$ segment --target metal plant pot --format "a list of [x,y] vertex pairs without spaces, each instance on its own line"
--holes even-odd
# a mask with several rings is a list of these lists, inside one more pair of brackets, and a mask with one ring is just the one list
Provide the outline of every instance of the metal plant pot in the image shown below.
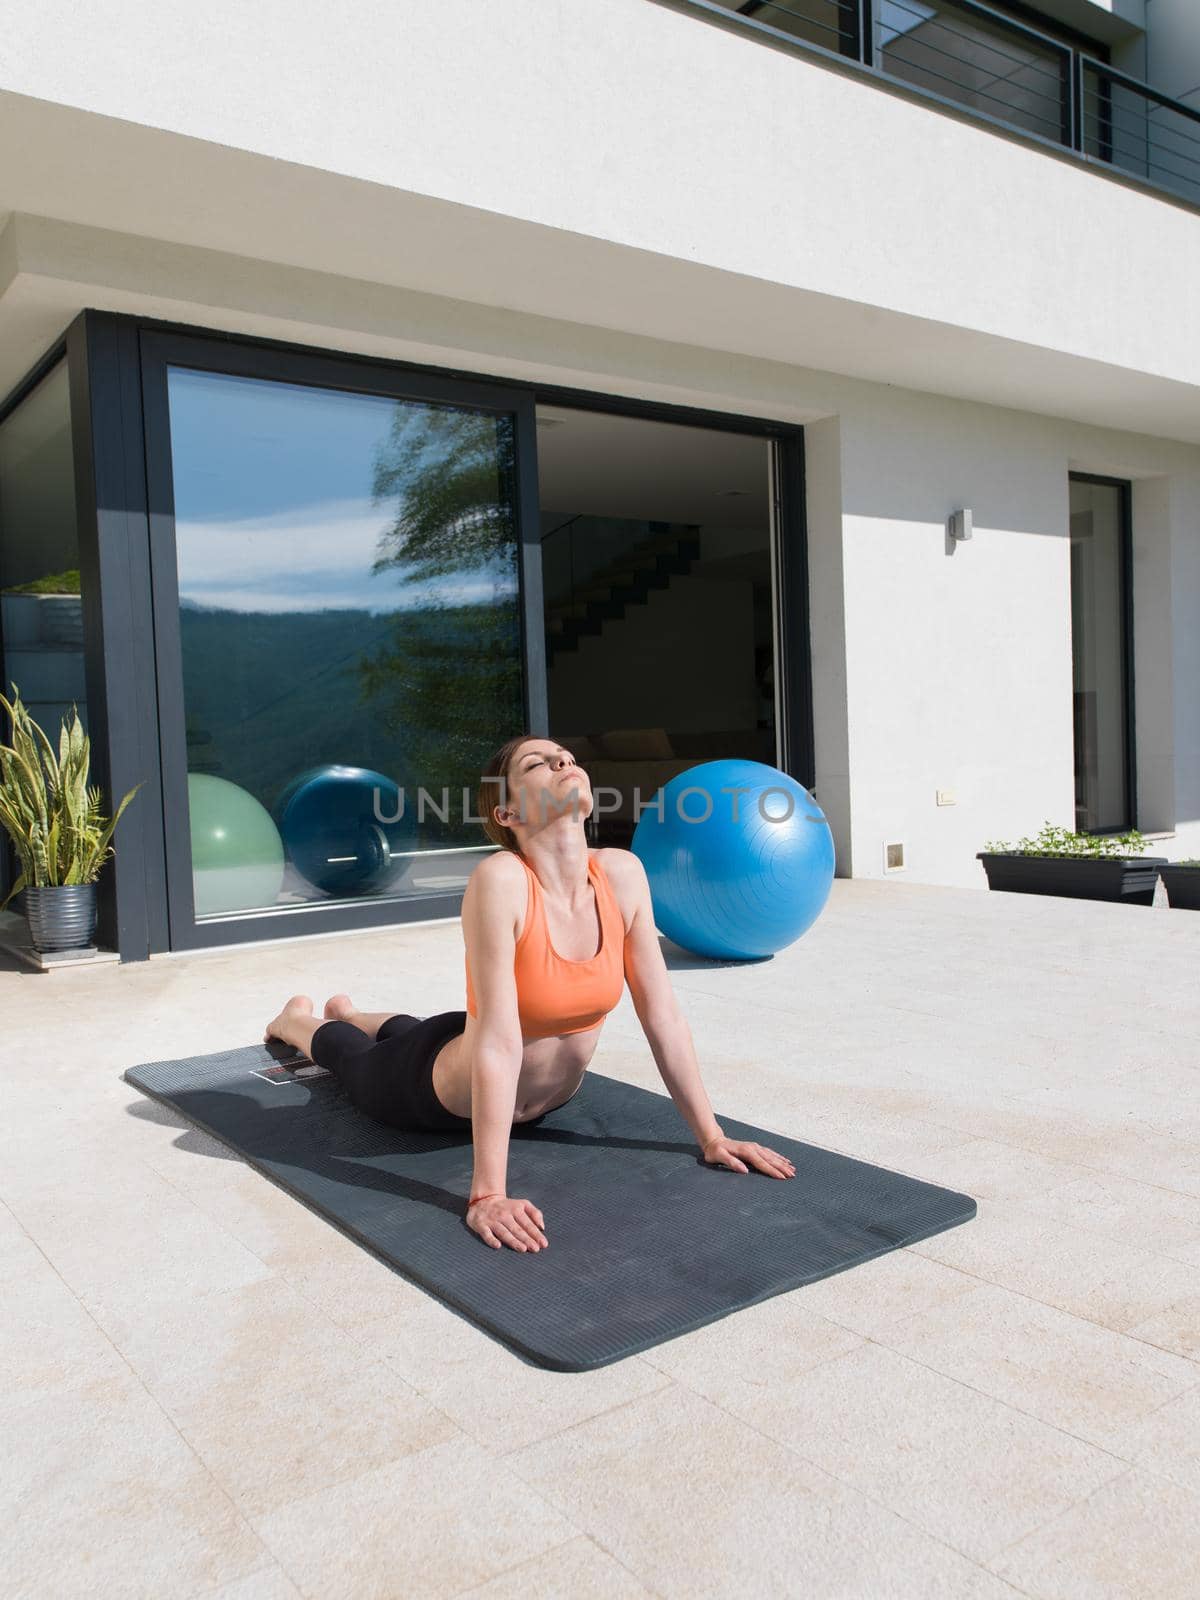
[[78,885],[28,886],[22,891],[22,901],[33,948],[42,953],[85,947],[92,944],[97,914],[95,881]]

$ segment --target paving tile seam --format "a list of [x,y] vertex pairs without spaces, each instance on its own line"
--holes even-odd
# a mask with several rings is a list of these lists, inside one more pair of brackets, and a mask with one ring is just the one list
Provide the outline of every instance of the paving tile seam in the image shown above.
[[[271,1564],[282,1565],[243,1513],[224,1483],[208,1466],[159,1399],[148,1386],[140,1373],[130,1363],[118,1346],[112,1346],[126,1367],[131,1378],[166,1423],[186,1451],[196,1469],[218,1490],[236,1521],[258,1546],[264,1559],[235,1578],[227,1578],[203,1592],[208,1592],[253,1576]],[[100,1331],[108,1342],[113,1343],[101,1327]],[[284,1570],[290,1581],[295,1582],[290,1573]],[[90,1317],[91,1313],[84,1304],[83,1309]]]
[[[139,1374],[134,1371],[134,1376],[139,1385],[168,1424],[199,1469],[219,1490],[237,1521],[254,1539],[264,1554],[263,1566],[269,1561],[277,1559],[239,1507],[225,1484],[209,1467],[165,1407],[144,1382]],[[259,1568],[251,1568],[244,1576],[249,1576]]]
[[[1127,1249],[1133,1249],[1153,1258],[1190,1268],[1197,1272],[1197,1292],[1200,1293],[1200,1258],[1172,1254],[1170,1249],[1157,1248],[1153,1250],[1137,1244],[1131,1244],[1128,1238],[1117,1232],[1104,1231],[1080,1222],[1066,1221],[1056,1216],[1052,1220],[1062,1226],[1078,1230],[1088,1238],[1101,1242],[1118,1244]],[[1180,1191],[1167,1189],[1162,1192],[1180,1195]],[[1196,1195],[1181,1195],[1182,1198],[1197,1199]],[[1022,1201],[1015,1201],[1016,1205],[1022,1205]],[[1200,1236],[1196,1245],[1200,1249]]]
[[[1012,1036],[1019,1048],[1025,1047],[1023,1054],[1006,1054],[1006,1059],[1018,1062],[1018,1066],[1037,1067],[1040,1062],[1031,1059],[1037,1052],[1032,1046],[1058,1045],[1068,1051],[1078,1042],[1072,1034],[1041,1032],[1025,1023],[1014,1027]],[[947,993],[939,1005],[925,1007],[894,1004],[890,1010],[904,1011],[911,1016],[932,1019],[943,1019],[950,1005],[962,1005],[963,995]],[[1138,1026],[1130,1028],[1131,1034],[1140,1035],[1149,1032],[1163,1038],[1177,1038],[1182,1061],[1186,1061],[1186,1039],[1179,1030],[1143,1029]],[[912,1040],[899,1040],[900,1043],[935,1046],[942,1042],[925,1037]],[[1065,1077],[1075,1077],[1080,1082],[1093,1082],[1095,1074],[1087,1075],[1081,1070],[1072,1074],[1061,1074]]]
[[202,1589],[191,1589],[187,1595],[171,1595],[171,1600],[205,1600],[205,1595],[220,1595],[222,1589],[226,1589],[242,1582],[247,1578],[259,1578],[260,1574],[269,1573],[276,1566],[291,1585],[298,1595],[304,1595],[304,1600],[310,1599],[286,1572],[273,1556],[269,1566],[255,1566],[247,1573],[243,1573],[241,1578],[227,1578],[217,1584],[208,1584]]
[[[408,1462],[428,1452],[445,1448],[449,1445],[459,1446],[465,1441],[485,1456],[492,1455],[479,1442],[460,1428],[461,1438],[436,1441],[420,1449],[375,1465],[336,1481],[339,1488],[375,1477],[402,1462]],[[568,1514],[562,1511],[533,1484],[523,1477],[522,1482],[529,1495],[546,1512],[571,1526],[575,1531],[566,1538],[542,1549],[532,1559],[544,1557],[548,1550],[556,1549],[576,1538],[590,1536]],[[324,1600],[321,1591],[311,1591],[294,1575],[284,1560],[255,1528],[250,1520],[252,1530],[305,1600]],[[293,1505],[314,1501],[328,1492],[328,1485],[322,1485],[288,1504]],[[253,1513],[253,1519],[267,1523],[279,1514],[277,1509]],[[501,1569],[483,1581],[489,1584],[509,1569]],[[462,1517],[468,1516],[470,1508],[463,1506]]]
[[479,1583],[453,1593],[447,1600],[470,1600],[470,1596],[477,1593],[496,1581],[500,1577],[507,1577],[525,1567],[530,1566],[582,1539],[594,1547],[628,1573],[655,1600],[668,1600],[667,1596],[652,1586],[624,1561],[607,1548],[596,1535],[580,1532],[535,1555],[504,1569]]
[[[299,1283],[295,1282],[284,1272],[279,1277],[315,1311],[326,1318],[335,1329],[354,1341],[362,1355],[367,1355],[368,1365],[372,1360],[391,1361],[386,1355],[372,1358],[368,1355],[369,1346],[358,1336],[356,1329],[359,1325],[343,1322],[319,1299],[306,1293]],[[428,1294],[415,1280],[392,1268],[395,1277],[407,1285]],[[397,1371],[396,1375],[412,1393],[429,1400],[402,1372]],[[399,1311],[386,1312],[379,1318],[367,1319],[368,1324],[373,1321],[386,1321],[389,1317],[403,1314]],[[474,1331],[479,1332],[479,1326],[459,1314],[461,1319]],[[454,1308],[442,1302],[443,1308],[455,1315]]]
[[[904,1522],[921,1537],[947,1550],[959,1559],[966,1561],[980,1570],[987,1576],[1008,1584],[1016,1594],[1027,1596],[1029,1600],[1043,1600],[1031,1591],[1023,1590],[1009,1579],[1003,1578],[984,1567],[977,1558],[912,1519],[852,1481],[842,1477],[805,1453],[787,1440],[768,1433],[750,1419],[735,1412],[696,1389],[684,1379],[676,1377],[671,1381],[684,1388],[705,1403],[720,1411],[741,1429],[748,1429],[757,1434],[767,1443],[777,1448],[781,1448],[796,1456],[821,1477],[839,1485],[853,1496],[869,1503],[885,1514]],[[859,1346],[849,1351],[837,1352],[814,1364],[810,1371],[855,1354]],[[858,1540],[861,1549],[869,1551],[869,1546]],[[570,1426],[584,1426],[589,1418],[580,1422]],[[639,1396],[626,1403],[631,1404],[644,1397]],[[635,1572],[639,1582],[645,1581]],[[863,1342],[871,1342],[863,1336]],[[1122,1462],[1122,1467],[1126,1468],[1126,1463]],[[531,1480],[525,1479],[532,1486]],[[558,1432],[571,1431],[565,1429]]]
[[[1110,1334],[1125,1338],[1130,1338],[1183,1360],[1200,1361],[1200,1353],[1194,1357],[1185,1353],[1155,1344],[1152,1340],[1145,1339],[1126,1328],[1117,1328],[1105,1323],[1100,1322],[1077,1311],[994,1279],[984,1277],[965,1266],[954,1264],[954,1270],[958,1271],[980,1283],[996,1288],[1032,1301],[1062,1314],[1075,1317],[1079,1320]],[[904,1248],[912,1249],[924,1257],[944,1267],[952,1265],[943,1261],[937,1256],[920,1248],[922,1244],[934,1242],[936,1235],[928,1241],[922,1240]],[[1146,1321],[1150,1317],[1170,1310],[1173,1305],[1183,1303],[1178,1301],[1169,1301],[1138,1320]]]
[[[900,1359],[929,1372],[933,1377],[953,1383],[985,1400],[1014,1412],[1032,1422],[1069,1438],[1089,1449],[1101,1452],[1125,1468],[1133,1464],[1109,1447],[1077,1434],[1072,1430],[1025,1410],[1022,1406],[993,1394],[962,1378],[936,1367],[869,1334],[859,1335],[863,1343],[873,1345]],[[843,1360],[858,1353],[858,1348],[837,1352],[807,1368],[806,1372],[826,1367],[833,1361]],[[1183,1394],[1189,1392],[1193,1386],[1189,1385],[1172,1398],[1177,1399]],[[784,1441],[778,1441],[802,1455],[802,1451]],[[725,1411],[718,1401],[709,1401]],[[736,1412],[726,1413],[741,1420]]]
[[[460,1440],[473,1438],[465,1429],[426,1396],[415,1390],[400,1373],[396,1372],[384,1356],[368,1357],[356,1364],[351,1374],[355,1378],[364,1376],[374,1368],[386,1368],[389,1377],[397,1380],[415,1397],[446,1421]],[[329,1391],[330,1381],[328,1374],[316,1374],[275,1391],[272,1401],[274,1407],[284,1408],[290,1401],[307,1397],[310,1393],[319,1396]],[[424,1451],[452,1441],[444,1439],[436,1439],[410,1450],[406,1450],[390,1459],[400,1460],[419,1455]],[[171,1400],[168,1396],[157,1403],[171,1416]],[[343,1476],[326,1479],[327,1484],[345,1482]],[[186,1436],[183,1424],[175,1422],[175,1426]],[[184,1402],[186,1407],[195,1402]],[[361,1475],[353,1472],[347,1476]]]
[[[419,1455],[425,1451],[447,1443],[465,1440],[487,1451],[487,1446],[467,1429],[428,1394],[412,1382],[397,1365],[396,1358],[385,1355],[373,1357],[367,1354],[365,1346],[360,1346],[361,1368],[365,1370],[375,1366],[382,1366],[414,1396],[433,1411],[454,1430],[456,1440],[435,1440],[412,1451],[405,1452],[404,1459]],[[323,1382],[319,1379],[313,1382]]]
[[[1010,1139],[991,1134],[968,1134],[962,1142],[974,1142],[981,1138],[1019,1152],[1073,1167],[1077,1169],[1076,1176],[1083,1174],[1097,1174],[1135,1183],[1189,1200],[1200,1198],[1199,1194],[1166,1184],[1153,1183],[1143,1178],[1134,1177],[1112,1168],[1096,1166],[1073,1157],[1068,1159],[1052,1156],[1042,1156],[1042,1152],[1034,1146],[1015,1143]],[[928,1118],[905,1117],[911,1121],[918,1121],[942,1131],[957,1132],[962,1130],[953,1125]],[[1121,1133],[1121,1128],[1105,1129],[1099,1136],[1103,1137],[1108,1132]],[[1006,1202],[1021,1205],[1021,1201],[1004,1196]],[[1156,1133],[1156,1137],[1163,1137],[1162,1133]]]
[[[1005,1195],[995,1199],[989,1199],[987,1204],[1007,1207],[1023,1214],[1029,1220],[1067,1230],[1076,1230],[1087,1238],[1115,1244],[1153,1261],[1162,1261],[1192,1269],[1197,1273],[1197,1288],[1200,1293],[1200,1264],[1197,1260],[1173,1255],[1167,1250],[1132,1242],[1125,1236],[1100,1230],[1083,1222],[1069,1221],[1035,1208],[1028,1200]],[[1145,1184],[1147,1188],[1188,1200],[1198,1200],[1200,1196],[1155,1184]],[[1095,1172],[1131,1183],[1143,1181],[1097,1168],[1086,1168],[1087,1173]],[[1067,1179],[1067,1184],[1077,1180]]]
[[[1032,1537],[1043,1535],[1062,1519],[1075,1514],[1094,1496],[1109,1489],[1123,1478],[1134,1473],[1135,1467],[1130,1463],[1124,1472],[1119,1473],[1099,1484],[1076,1502],[1049,1517],[1046,1521],[1029,1530],[1003,1546],[988,1557],[985,1569],[989,1574],[1006,1582],[1012,1582],[994,1569],[994,1565],[1002,1556],[1013,1550]],[[1054,1596],[1045,1591],[1033,1591],[1033,1600],[1056,1600]]]
[[[1168,1346],[1162,1345],[1153,1340],[1130,1331],[1120,1331],[1120,1337],[1129,1338],[1152,1349],[1157,1350],[1166,1355],[1190,1362],[1200,1368],[1200,1345],[1195,1354],[1173,1349]],[[1181,1391],[1181,1395],[1193,1392],[1190,1384],[1185,1390]],[[1170,1311],[1174,1306],[1167,1306],[1165,1310]]]
[[1173,1478],[1153,1462],[1149,1461],[1131,1463],[1131,1471],[1156,1483],[1163,1489],[1170,1489],[1179,1492],[1189,1500],[1193,1501],[1196,1507],[1195,1520],[1196,1525],[1200,1525],[1200,1488]]
[[[336,1327],[343,1331],[349,1331],[323,1307],[304,1293],[290,1278],[255,1249],[222,1224],[218,1212],[209,1209],[158,1169],[150,1166],[152,1171],[192,1205],[199,1215],[211,1222],[240,1249],[245,1251],[259,1261],[271,1277],[283,1282],[294,1292],[319,1311]],[[390,1262],[369,1248],[362,1240],[339,1226],[325,1213],[299,1199],[292,1191],[246,1160],[241,1153],[202,1129],[196,1129],[226,1150],[233,1151],[237,1163],[245,1173],[253,1173],[280,1193],[326,1224],[331,1233],[355,1245],[373,1259],[394,1271]]]
[[[1069,1160],[1052,1156],[1043,1156],[1040,1152],[993,1135],[969,1136],[966,1142],[975,1142],[980,1138],[1008,1149],[1035,1156],[1059,1166],[1072,1169],[1061,1182],[1033,1199],[1050,1198],[1061,1189],[1085,1176],[1097,1174],[1157,1192],[1189,1200],[1197,1200],[1197,1195],[1176,1189],[1168,1184],[1156,1183],[1144,1178],[1137,1178],[1105,1168],[1092,1166],[1073,1158]],[[1000,1198],[1007,1203],[1023,1206],[1027,1203],[1019,1197],[1006,1195]],[[1198,1262],[1184,1260],[1181,1264],[1196,1267]],[[1083,1229],[1083,1224],[1070,1223],[1066,1226],[1079,1226]],[[1115,1242],[1126,1242],[1118,1238]],[[1166,1257],[1175,1261],[1179,1258]],[[1164,1254],[1160,1250],[1154,1254]]]
[[[661,1374],[661,1369],[654,1368],[665,1380],[661,1383],[599,1409],[562,1426],[501,1451],[497,1452],[451,1417],[453,1424],[498,1463],[504,1461],[510,1456],[533,1445],[541,1445],[566,1433],[660,1393],[674,1384],[675,1380],[668,1374]],[[650,1366],[648,1362],[642,1361],[642,1353],[636,1353],[624,1359]],[[436,1407],[437,1403],[422,1391],[417,1390],[425,1400]],[[556,1376],[567,1378],[574,1374],[557,1372]],[[383,1360],[389,1363],[397,1358],[385,1356]]]
[[223,1590],[241,1583],[249,1579],[271,1573],[273,1568],[278,1568],[285,1578],[300,1594],[304,1594],[285,1571],[277,1560],[273,1556],[268,1563],[261,1567],[252,1568],[238,1578],[226,1579],[200,1589],[189,1590],[187,1595],[172,1595],[170,1600],[204,1600],[207,1595],[220,1594]]
[[[841,1483],[843,1487],[875,1505],[886,1513],[896,1517],[905,1522],[919,1534],[948,1550],[961,1559],[969,1562],[987,1575],[1010,1585],[1018,1593],[1029,1596],[1031,1600],[1053,1600],[1053,1597],[1040,1595],[1037,1591],[1027,1591],[1019,1588],[1013,1581],[992,1570],[988,1563],[994,1561],[999,1551],[992,1551],[982,1558],[954,1544],[950,1538],[935,1533],[897,1508],[880,1499],[851,1479],[842,1477],[808,1456],[795,1446],[785,1441],[774,1440],[785,1448],[802,1459],[810,1466]],[[1119,1464],[1119,1469],[1096,1488],[1102,1488],[1132,1469],[1132,1465],[1121,1458],[1113,1457]],[[1061,1514],[1065,1515],[1073,1511],[1097,1490],[1092,1490],[1064,1508]],[[1038,1524],[1026,1530],[1020,1537],[1025,1539],[1042,1530],[1043,1524]],[[1052,1424],[1043,1423],[1042,1419],[1032,1418],[1057,1432],[1066,1432]],[[1008,1405],[1003,1401],[997,1401],[995,1396],[986,1395],[982,1396],[1002,1405]],[[1080,1442],[1094,1449],[1103,1449],[1085,1440]],[[947,1377],[946,1373],[935,1373],[940,1377]],[[1048,1520],[1056,1520],[1057,1513]],[[774,1436],[764,1435],[768,1440]],[[957,1378],[949,1381],[961,1382]],[[960,1384],[967,1389],[970,1385]],[[748,1427],[754,1424],[745,1423]],[[1010,1406],[1012,1410],[1018,1409]]]
[[[448,1421],[455,1430],[457,1437],[453,1439],[435,1439],[426,1444],[391,1457],[386,1461],[356,1472],[352,1469],[343,1475],[327,1476],[319,1488],[300,1498],[310,1498],[315,1494],[323,1494],[333,1487],[342,1487],[401,1461],[409,1461],[419,1457],[427,1451],[452,1443],[460,1443],[464,1440],[476,1446],[480,1443],[424,1396],[420,1397]],[[285,1559],[269,1545],[253,1524],[252,1517],[258,1517],[266,1521],[282,1508],[275,1507],[260,1512],[244,1513],[234,1504],[240,1520],[244,1522],[274,1563],[279,1566],[288,1580],[306,1600],[322,1600],[322,1596],[306,1589],[300,1578],[286,1563]],[[314,1388],[325,1383],[321,1377],[311,1379],[309,1384],[299,1385],[282,1392],[278,1399],[284,1402],[293,1395],[301,1393],[310,1386]],[[207,1472],[224,1490],[224,1486],[199,1455],[179,1426],[172,1417],[172,1424]],[[364,1365],[388,1365],[386,1357]],[[249,1577],[260,1569],[255,1568],[242,1576]],[[491,1582],[498,1574],[494,1574],[485,1582]],[[224,1585],[218,1584],[212,1587],[218,1590]],[[241,1580],[225,1580],[226,1583]],[[403,1380],[402,1375],[394,1374]],[[213,1592],[207,1589],[205,1593]]]
[[[1169,1396],[1141,1415],[1133,1426],[1141,1428],[1161,1411],[1169,1407],[1177,1405],[1188,1396],[1195,1394],[1200,1387],[1200,1375],[1195,1383],[1176,1394]],[[1150,1462],[1140,1457],[1132,1457],[1129,1464],[1141,1470],[1159,1470]]]
[[[1123,1029],[1140,1031],[1142,1014],[1167,1022],[1189,1016],[1196,1002],[1185,1000],[1182,1005],[1145,998],[1146,949],[1103,961],[1080,961],[1066,971],[1037,960],[1019,971],[1012,968],[1002,946],[976,966],[956,954],[947,956],[945,938],[929,945],[919,972],[915,966],[910,969],[918,980],[888,999],[893,981],[891,966],[878,972],[872,997],[900,1009],[924,1011],[961,996],[990,1003],[994,1010],[1012,1010],[1023,1019],[1067,1028],[1111,1015]],[[1194,972],[1194,952],[1176,961],[1161,963],[1161,976],[1168,981]],[[947,974],[938,985],[926,981],[930,960],[940,957],[939,972]],[[1003,962],[1003,982],[987,964]],[[1096,1002],[1095,989],[1101,988],[1104,998]],[[1138,1008],[1134,1017],[1128,1011],[1131,1006]]]
[[[157,1399],[148,1388],[141,1375],[132,1364],[124,1352],[70,1282],[64,1276],[52,1258],[48,1256],[36,1238],[30,1234],[16,1213],[0,1197],[0,1202],[9,1213],[30,1243],[38,1252],[58,1281],[79,1307],[100,1337],[122,1363],[129,1374],[158,1406]],[[65,1392],[70,1392],[93,1380],[85,1379],[81,1383],[65,1386]],[[36,1399],[26,1403],[33,1404],[38,1403]]]
[[[793,1005],[774,1003],[759,992],[751,996],[740,996],[724,991],[713,991],[697,985],[678,983],[679,973],[673,973],[672,977],[682,992],[702,996],[706,999],[725,1003],[732,1008],[752,997],[756,1013],[769,1013],[783,1020],[794,1020],[801,1015],[808,1018],[810,1014],[806,1011],[803,998]],[[887,1040],[886,1035],[876,1044],[869,1041],[853,1048],[866,1050],[886,1048]],[[906,1008],[891,1002],[878,1002],[889,1010],[905,1011],[922,1016],[931,1014],[927,1012],[912,1013],[912,1008]],[[880,1028],[884,1027],[887,1019],[881,1019]]]
[[[1027,1410],[1021,1404],[994,1394],[966,1380],[935,1366],[889,1343],[882,1333],[878,1336],[863,1335],[868,1342],[878,1345],[892,1353],[924,1368],[935,1376],[948,1379],[989,1399],[1005,1406],[1039,1424],[1053,1429],[1092,1449],[1100,1451],[1125,1465],[1136,1465],[1135,1459],[1124,1455],[1112,1445],[1076,1433],[1071,1428]],[[1134,1424],[1138,1426],[1162,1406],[1175,1404],[1200,1386],[1200,1374],[1195,1381],[1186,1383],[1178,1390],[1134,1419]],[[1183,1360],[1189,1359],[1169,1350],[1162,1350],[1164,1354]],[[1147,1341],[1136,1339],[1137,1343],[1147,1344],[1149,1348],[1161,1349]],[[1135,1336],[1118,1332],[1115,1337],[1123,1339]],[[1091,1326],[1098,1326],[1081,1317],[1075,1319]],[[1061,1314],[1074,1317],[1074,1313],[1064,1312]],[[1019,1298],[1030,1299],[1022,1294]]]
[[[934,1116],[914,1116],[907,1113],[889,1113],[889,1115],[899,1115],[906,1121],[943,1133],[959,1135],[957,1142],[944,1146],[945,1150],[957,1149],[962,1144],[975,1142],[982,1138],[986,1138],[995,1143],[1004,1143],[1007,1148],[1018,1150],[1025,1154],[1037,1155],[1039,1152],[1030,1147],[1012,1144],[1007,1141],[998,1139],[991,1135],[982,1135],[975,1133],[966,1133],[957,1125],[939,1120]],[[885,1090],[896,1087],[906,1088],[910,1085],[894,1085],[884,1084],[879,1087]],[[926,1080],[932,1089],[938,1087],[936,1080]],[[838,1152],[852,1154],[855,1152]]]
[[576,1534],[532,1556],[526,1557],[511,1565],[502,1569],[477,1583],[472,1583],[466,1588],[453,1591],[446,1600],[469,1600],[470,1596],[489,1586],[501,1577],[507,1578],[540,1561],[547,1556],[564,1549],[566,1545],[576,1543],[581,1537],[593,1543],[586,1534]]

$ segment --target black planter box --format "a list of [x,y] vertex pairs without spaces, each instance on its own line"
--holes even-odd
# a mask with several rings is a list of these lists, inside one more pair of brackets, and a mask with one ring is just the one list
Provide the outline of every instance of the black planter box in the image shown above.
[[1160,869],[1166,890],[1170,907],[1196,910],[1200,910],[1200,865],[1183,865],[1171,862]]
[[1169,863],[1167,858],[1151,856],[1123,857],[1067,857],[1024,855],[1017,853],[977,852],[987,874],[989,889],[1011,892],[1041,894],[1111,901],[1135,905],[1152,905],[1159,871]]

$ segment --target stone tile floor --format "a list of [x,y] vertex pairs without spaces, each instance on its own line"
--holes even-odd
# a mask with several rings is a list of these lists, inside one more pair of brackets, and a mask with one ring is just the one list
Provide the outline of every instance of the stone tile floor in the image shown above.
[[[562,1375],[531,1366],[395,1273],[214,1142],[120,1081],[127,1064],[251,1042],[288,994],[348,991],[363,1008],[429,1012],[463,1005],[459,922],[47,973],[1,963],[0,1336],[2,1596],[364,1600],[468,1595],[477,1600],[738,1596],[750,1592],[844,1599],[1192,1600],[1200,1582],[1200,915],[878,880],[838,880],[819,924],[770,964],[720,966],[666,947],[715,1110],[974,1194],[975,1221],[594,1372]],[[597,1069],[665,1093],[626,993],[597,1051]]]

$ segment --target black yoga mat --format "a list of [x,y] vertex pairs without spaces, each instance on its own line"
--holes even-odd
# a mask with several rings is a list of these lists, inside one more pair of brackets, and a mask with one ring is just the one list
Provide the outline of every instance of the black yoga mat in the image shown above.
[[960,1193],[716,1113],[728,1137],[755,1140],[791,1158],[798,1175],[786,1180],[707,1165],[670,1098],[589,1070],[577,1094],[537,1126],[516,1124],[509,1143],[508,1194],[533,1200],[544,1216],[549,1248],[527,1253],[486,1245],[463,1221],[474,1159],[469,1135],[404,1133],[355,1109],[334,1077],[285,1045],[258,1044],[202,1056],[130,1067],[123,1078],[212,1135],[398,1271],[541,1367],[581,1372],[609,1364],[779,1293],[802,1286],[972,1219],[977,1203]]

